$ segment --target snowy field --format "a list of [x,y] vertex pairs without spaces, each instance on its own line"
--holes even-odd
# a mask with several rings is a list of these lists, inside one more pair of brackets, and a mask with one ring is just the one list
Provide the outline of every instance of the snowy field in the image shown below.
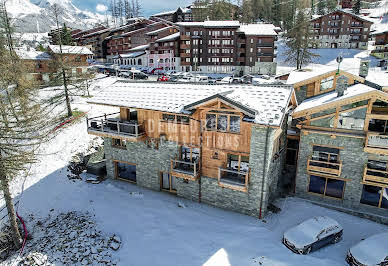
[[[268,215],[264,222],[254,218],[190,201],[162,192],[150,191],[125,182],[117,181],[108,181],[98,184],[90,184],[83,181],[70,181],[67,177],[67,165],[73,154],[86,150],[91,142],[99,142],[98,138],[87,134],[85,119],[78,123],[62,129],[54,139],[42,147],[40,162],[32,167],[29,176],[26,180],[24,192],[20,195],[24,179],[20,177],[12,182],[12,192],[20,201],[18,212],[24,217],[33,214],[36,219],[47,217],[70,211],[88,212],[94,215],[99,230],[118,235],[122,240],[122,247],[114,253],[120,265],[277,265],[345,265],[346,250],[362,239],[379,232],[388,231],[388,227],[363,219],[313,205],[296,198],[288,198],[277,201],[276,205],[282,209],[281,213]],[[319,215],[327,215],[337,220],[344,228],[344,237],[340,243],[326,247],[319,251],[306,256],[294,254],[282,245],[281,241],[284,231],[308,218]],[[114,108],[88,105],[85,98],[78,97],[74,101],[72,106],[86,112],[91,116],[118,111]],[[115,77],[96,80],[92,90],[93,94],[115,81]],[[7,260],[3,265],[12,265],[15,261]],[[130,192],[141,192],[140,196]]]

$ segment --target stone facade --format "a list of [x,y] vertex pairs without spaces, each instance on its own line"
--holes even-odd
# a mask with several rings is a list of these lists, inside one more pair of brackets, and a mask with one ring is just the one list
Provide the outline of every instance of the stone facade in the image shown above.
[[[274,137],[276,128],[253,125],[251,133],[251,151],[249,164],[251,169],[248,191],[244,192],[219,186],[217,178],[202,176],[199,180],[193,181],[180,178],[176,178],[176,184],[177,196],[195,201],[200,201],[218,207],[238,212],[257,217],[260,217],[260,206],[262,206],[261,213],[263,217],[266,213],[267,207],[269,200],[275,197],[277,192],[277,188],[278,178],[282,170],[284,158],[284,152],[280,152],[274,159],[273,154]],[[154,190],[160,190],[160,172],[170,172],[170,160],[179,154],[179,147],[176,143],[161,140],[158,147],[150,146],[142,142],[127,142],[125,148],[112,147],[112,139],[105,137],[104,142],[106,159],[107,173],[108,178],[115,179],[115,161],[121,161],[136,164],[136,181],[139,186]],[[263,167],[265,161],[266,163],[265,173],[263,178]],[[284,131],[281,136],[284,140],[282,143],[285,143],[285,136]],[[283,122],[283,129],[287,124],[286,120]],[[268,146],[265,147],[266,140],[268,140]]]
[[[321,133],[313,133],[309,132],[306,136],[302,131],[300,137],[299,153],[296,183],[296,195],[302,198],[308,199],[314,202],[353,214],[355,214],[375,220],[379,222],[388,223],[387,210],[365,205],[360,203],[363,186],[362,182],[365,165],[369,158],[387,160],[387,156],[372,155],[364,152],[364,137],[357,138],[353,137],[337,136],[334,138],[327,134]],[[313,149],[313,144],[340,147],[340,159],[342,162],[342,169],[340,177],[348,180],[345,185],[343,199],[338,199],[330,198],[308,192],[309,180],[309,175],[307,171],[307,160],[312,155]]]

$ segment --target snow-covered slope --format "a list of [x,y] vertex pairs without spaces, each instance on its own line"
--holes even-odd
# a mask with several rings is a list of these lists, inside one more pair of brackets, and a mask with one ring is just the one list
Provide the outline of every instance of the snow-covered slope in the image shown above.
[[52,13],[52,6],[56,4],[61,8],[60,22],[61,24],[66,23],[67,27],[83,29],[92,27],[96,24],[102,22],[104,18],[102,15],[91,13],[93,12],[83,11],[79,9],[73,4],[71,0],[8,0],[6,3],[7,10],[8,12],[14,20],[14,24],[18,32],[48,32],[55,23]]

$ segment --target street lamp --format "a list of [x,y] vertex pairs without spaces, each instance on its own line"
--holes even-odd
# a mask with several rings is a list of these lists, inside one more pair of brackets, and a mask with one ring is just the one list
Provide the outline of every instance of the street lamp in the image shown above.
[[340,64],[343,60],[343,59],[342,55],[338,55],[336,59],[336,60],[338,64],[337,74],[336,72],[337,76],[338,75],[340,71]]

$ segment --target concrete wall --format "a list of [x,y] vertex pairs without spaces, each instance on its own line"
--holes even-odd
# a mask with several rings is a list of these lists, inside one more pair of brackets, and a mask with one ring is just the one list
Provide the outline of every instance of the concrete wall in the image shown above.
[[[376,159],[387,160],[386,156],[373,155],[364,152],[364,138],[359,138],[338,136],[334,138],[327,134],[311,133],[307,135],[301,132],[299,151],[298,164],[296,180],[296,195],[302,198],[308,199],[321,204],[328,204],[353,214],[357,214],[366,217],[371,218],[380,222],[388,222],[387,210],[365,205],[360,203],[363,186],[361,182],[363,178],[364,167],[368,160],[368,157]],[[340,177],[345,178],[350,180],[346,182],[343,200],[339,199],[330,198],[315,194],[308,193],[309,175],[307,172],[307,160],[312,154],[313,144],[327,145],[331,146],[342,147],[340,151],[340,158],[342,161],[342,171]]]

